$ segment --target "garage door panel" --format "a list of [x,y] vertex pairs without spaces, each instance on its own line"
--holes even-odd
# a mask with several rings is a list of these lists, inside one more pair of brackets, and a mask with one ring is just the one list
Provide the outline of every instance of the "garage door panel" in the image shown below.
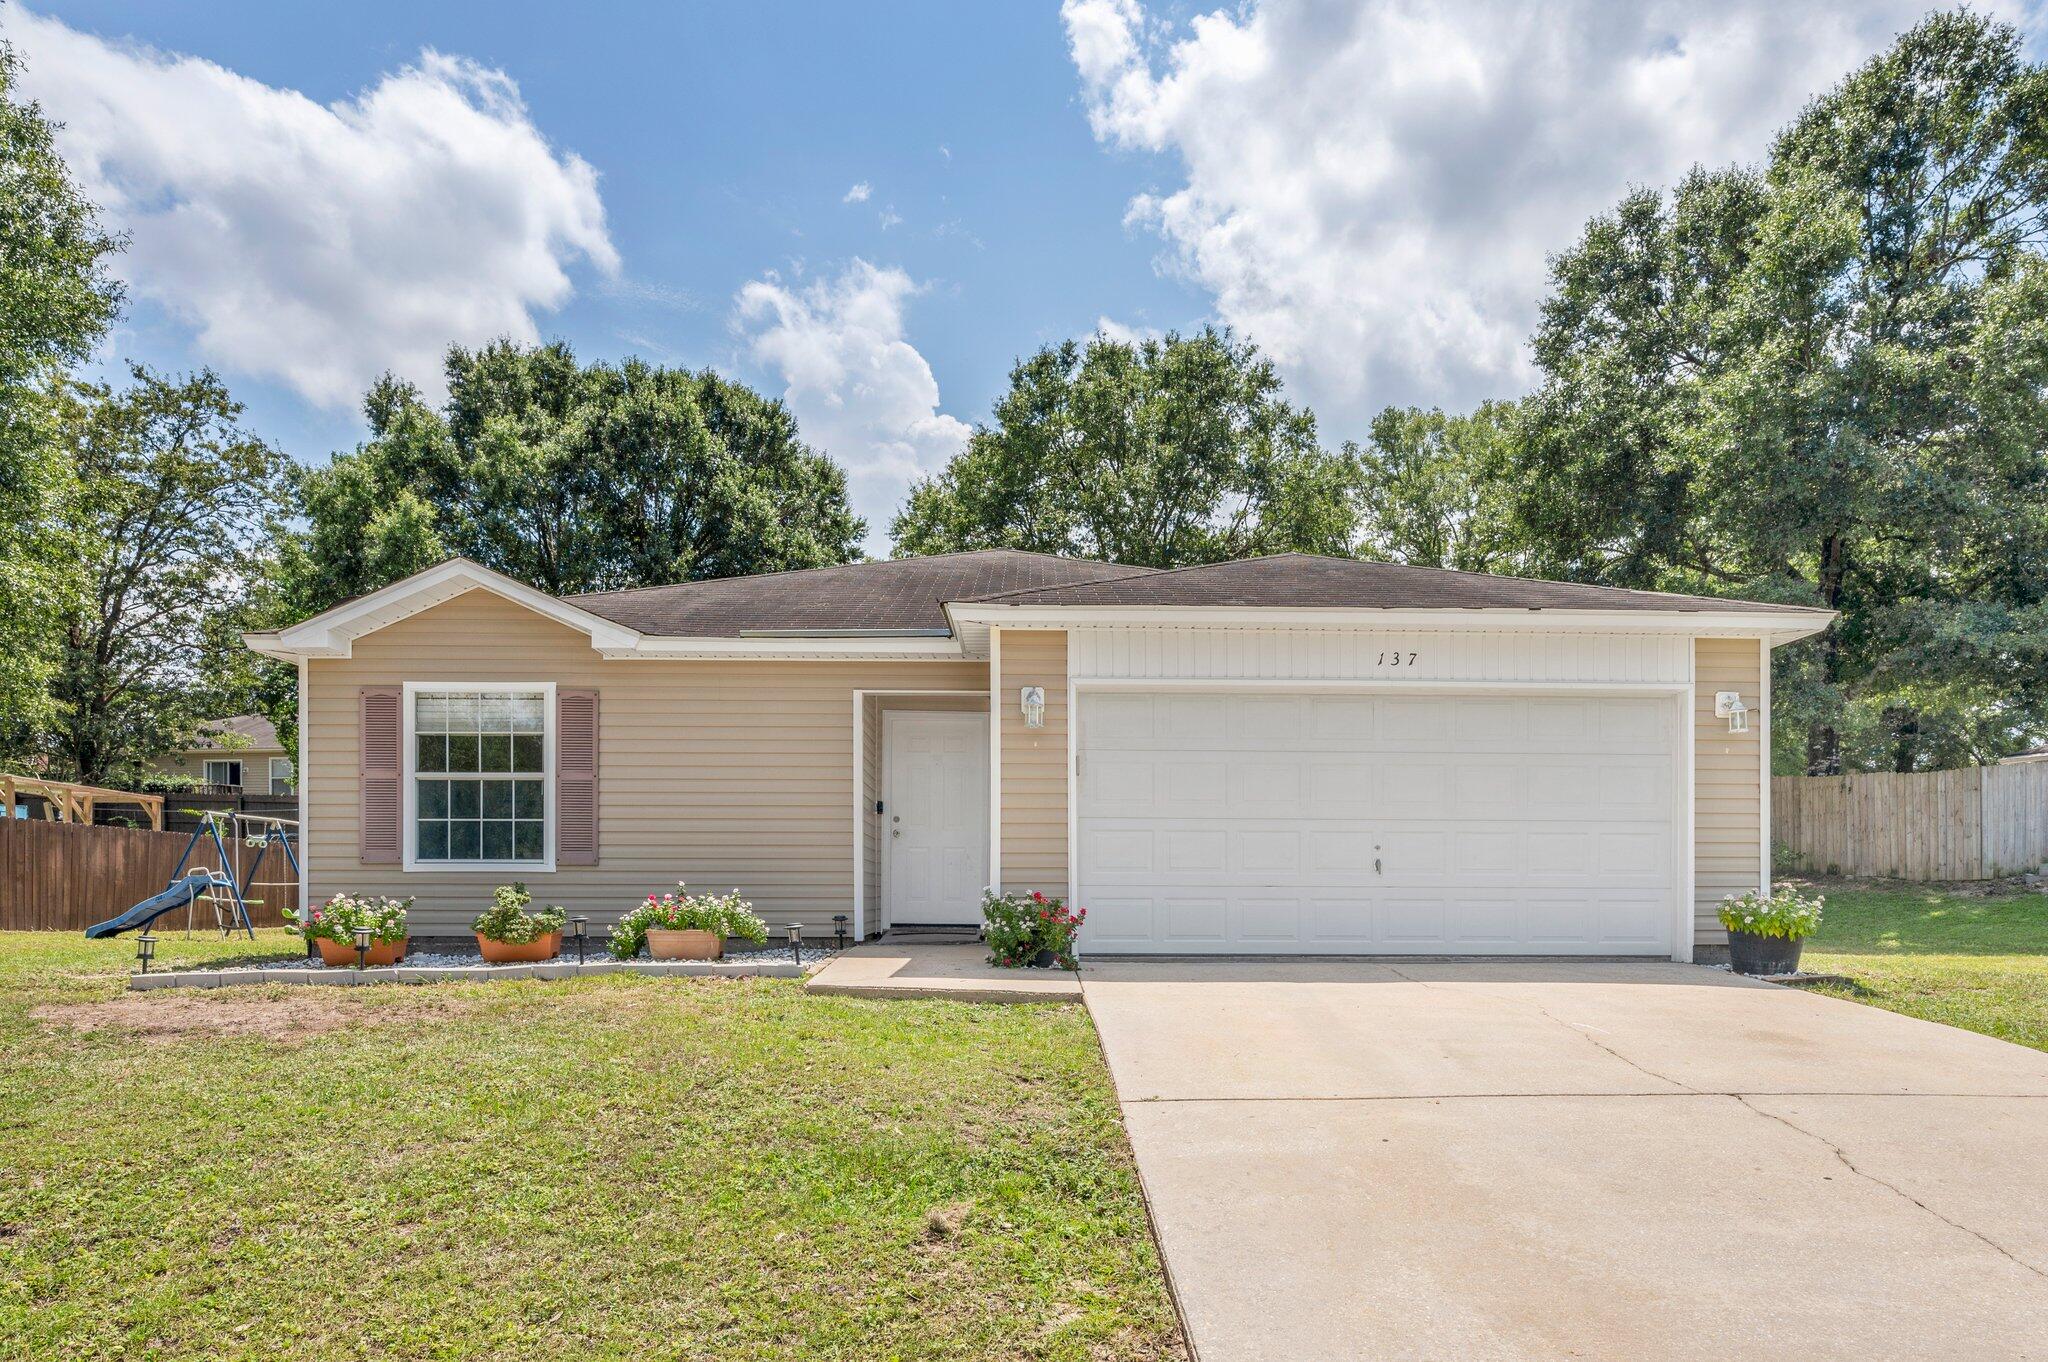
[[1168,896],[1158,910],[1165,922],[1165,941],[1170,946],[1189,947],[1228,943],[1229,905],[1223,897],[1194,897]]
[[[1078,884],[1091,914],[1083,942],[1089,950],[1278,953],[1667,953],[1677,915],[1675,712],[1668,701],[1597,697],[1136,694],[1082,698]],[[1099,723],[1096,705],[1113,698],[1112,723]]]
[[1239,940],[1264,946],[1273,946],[1284,943],[1300,944],[1302,900],[1299,895],[1234,895],[1230,902],[1230,917],[1234,937]]
[[1262,758],[1238,757],[1230,763],[1226,780],[1228,813],[1248,817],[1293,816],[1302,812],[1302,793],[1306,773],[1299,759],[1281,762]]
[[1370,898],[1315,895],[1308,899],[1305,945],[1311,946],[1339,946],[1357,949],[1369,947],[1375,939],[1374,924],[1375,906]]

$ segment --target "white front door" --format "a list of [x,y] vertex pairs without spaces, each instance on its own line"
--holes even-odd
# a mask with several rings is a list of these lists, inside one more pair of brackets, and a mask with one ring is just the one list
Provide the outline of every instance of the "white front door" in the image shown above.
[[1099,953],[1669,954],[1678,898],[1679,727],[1671,699],[1634,697],[1181,691],[1091,693],[1080,706],[1079,894],[1089,913],[1082,945]]
[[883,885],[886,924],[969,924],[979,922],[981,893],[988,882],[988,720],[985,714],[884,710]]

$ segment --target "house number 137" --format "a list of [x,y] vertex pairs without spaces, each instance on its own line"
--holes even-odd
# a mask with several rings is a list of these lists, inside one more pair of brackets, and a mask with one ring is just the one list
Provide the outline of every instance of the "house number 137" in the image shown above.
[[1418,653],[1412,651],[1404,653],[1398,649],[1393,651],[1380,651],[1377,665],[1385,667],[1415,666],[1418,658]]

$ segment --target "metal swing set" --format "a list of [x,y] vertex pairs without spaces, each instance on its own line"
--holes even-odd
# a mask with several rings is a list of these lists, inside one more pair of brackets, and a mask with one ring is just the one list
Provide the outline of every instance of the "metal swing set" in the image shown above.
[[[111,919],[86,929],[89,939],[111,936],[137,928],[146,928],[159,917],[181,906],[186,910],[185,936],[193,935],[195,902],[204,896],[212,912],[216,929],[224,940],[239,931],[254,939],[251,905],[260,906],[265,900],[249,891],[287,888],[292,881],[261,881],[256,878],[272,845],[280,847],[296,878],[302,873],[295,846],[297,821],[228,811],[203,811],[165,890]],[[217,865],[187,869],[202,840],[211,841]],[[249,848],[256,852],[244,867],[239,853]]]

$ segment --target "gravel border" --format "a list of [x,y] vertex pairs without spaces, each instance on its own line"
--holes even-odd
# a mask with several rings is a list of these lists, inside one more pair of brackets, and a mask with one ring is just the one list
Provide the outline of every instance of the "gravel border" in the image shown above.
[[806,949],[800,966],[786,948],[732,954],[719,961],[616,960],[600,956],[580,965],[572,959],[526,964],[484,964],[479,956],[421,952],[409,955],[406,964],[358,970],[353,967],[326,968],[316,961],[290,960],[235,967],[130,974],[127,986],[132,991],[178,988],[206,988],[264,984],[340,986],[466,982],[506,979],[559,979],[618,973],[663,977],[748,977],[803,978],[820,968],[837,953],[828,949]]

